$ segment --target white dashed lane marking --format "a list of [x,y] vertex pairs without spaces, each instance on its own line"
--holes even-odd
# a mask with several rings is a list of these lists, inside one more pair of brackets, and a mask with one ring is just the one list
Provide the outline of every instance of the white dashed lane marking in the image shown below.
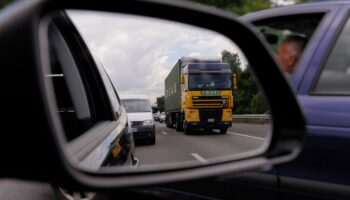
[[161,133],[163,133],[165,135],[168,133],[164,131],[161,131]]
[[240,136],[254,139],[259,140],[264,140],[262,141],[267,140],[265,138],[253,136],[248,135],[234,132],[228,131],[227,132],[228,134]]
[[196,153],[192,153],[190,154],[200,162],[203,163],[207,163],[209,162],[198,154]]

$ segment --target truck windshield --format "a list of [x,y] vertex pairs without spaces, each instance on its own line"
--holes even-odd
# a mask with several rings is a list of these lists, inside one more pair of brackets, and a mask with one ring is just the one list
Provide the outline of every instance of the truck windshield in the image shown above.
[[218,90],[231,89],[231,74],[190,74],[189,77],[189,89],[192,90]]
[[121,101],[123,102],[122,103],[125,108],[127,113],[132,113],[147,112],[151,112],[151,108],[149,100],[143,99],[125,99]]

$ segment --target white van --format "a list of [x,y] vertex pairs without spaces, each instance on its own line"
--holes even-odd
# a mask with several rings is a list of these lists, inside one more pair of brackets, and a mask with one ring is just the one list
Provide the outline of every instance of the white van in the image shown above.
[[144,95],[126,95],[121,97],[122,103],[126,111],[128,116],[128,120],[132,130],[135,140],[147,140],[149,144],[155,144],[155,126],[153,117],[151,104],[148,96]]

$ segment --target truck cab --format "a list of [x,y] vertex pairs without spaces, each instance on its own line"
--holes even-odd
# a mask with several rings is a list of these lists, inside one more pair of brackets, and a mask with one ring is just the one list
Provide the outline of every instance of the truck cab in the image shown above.
[[232,126],[232,109],[234,104],[233,93],[234,84],[235,80],[229,64],[222,62],[220,58],[212,59],[182,57],[177,63],[166,79],[165,111],[167,112],[166,123],[168,127],[174,126],[178,131],[182,130],[186,133],[196,129],[203,129],[208,130],[219,129],[221,134],[225,134],[228,128]]

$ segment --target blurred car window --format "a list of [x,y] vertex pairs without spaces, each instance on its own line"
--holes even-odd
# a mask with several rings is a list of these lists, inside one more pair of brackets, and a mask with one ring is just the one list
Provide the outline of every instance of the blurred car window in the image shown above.
[[317,84],[314,91],[315,93],[336,94],[350,94],[350,57],[349,59],[350,51],[350,20],[348,20],[345,25],[336,42],[321,73]]
[[[314,32],[320,23],[324,15],[323,13],[315,13],[311,14],[303,14],[274,17],[256,21],[254,23],[270,45],[276,54],[280,47],[284,42],[288,38],[294,37],[303,38],[305,41],[307,47],[308,42],[311,38]],[[300,55],[302,55],[305,49],[306,48],[302,48]]]

